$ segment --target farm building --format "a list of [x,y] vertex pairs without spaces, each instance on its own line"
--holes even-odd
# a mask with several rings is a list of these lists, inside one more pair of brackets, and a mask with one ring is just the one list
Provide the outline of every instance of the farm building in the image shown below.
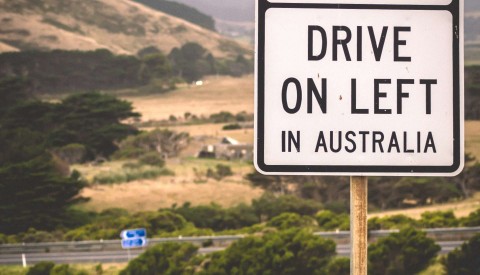
[[211,158],[233,160],[249,160],[253,159],[253,145],[249,144],[243,144],[234,139],[230,137],[223,137],[218,144],[204,145],[198,155],[199,158]]

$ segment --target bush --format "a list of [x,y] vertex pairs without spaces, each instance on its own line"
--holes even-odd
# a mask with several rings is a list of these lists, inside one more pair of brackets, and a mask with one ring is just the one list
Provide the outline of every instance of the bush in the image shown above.
[[430,212],[428,211],[423,213],[422,212],[420,222],[423,228],[439,228],[456,227],[459,225],[459,221],[456,218],[453,212],[454,211],[438,211]]
[[189,134],[184,132],[177,133],[166,129],[156,129],[149,132],[143,132],[135,136],[130,136],[124,140],[119,145],[120,149],[114,153],[113,158],[118,159],[129,159],[140,158],[144,155],[153,152],[158,152],[158,148],[161,148],[161,154],[170,157],[174,157],[178,155],[180,151],[187,147],[189,142]]
[[161,176],[170,176],[174,175],[174,172],[168,169],[164,168],[151,168],[149,169],[128,169],[121,172],[114,173],[110,172],[104,172],[100,173],[94,177],[92,182],[96,184],[111,184],[124,183],[144,179],[153,179],[157,178]]
[[[61,265],[55,265],[52,270],[51,269],[50,275],[74,275],[75,273],[70,267],[68,264],[63,264]],[[79,273],[83,274],[85,273],[81,272]]]
[[120,272],[120,275],[136,275],[151,274],[174,275],[185,274],[184,272],[189,269],[188,262],[196,255],[198,248],[189,243],[164,243],[149,249],[138,257],[130,262],[126,268]]
[[459,248],[457,248],[453,251],[448,254],[447,256],[442,262],[446,269],[448,275],[469,275],[480,274],[480,234],[477,234]]
[[223,111],[222,112],[210,115],[209,119],[214,123],[226,123],[235,121],[235,117],[232,113]]
[[440,248],[432,239],[426,237],[426,233],[412,228],[401,229],[400,233],[394,233],[387,237],[381,239],[368,247],[369,274],[374,275],[415,274],[425,269],[436,255]]
[[277,197],[270,193],[264,193],[259,199],[255,199],[252,201],[252,205],[258,217],[263,221],[268,220],[285,212],[296,213],[300,215],[305,215],[309,216],[313,215],[319,211],[322,207],[322,205],[315,201],[302,199],[295,196],[288,195],[282,196]]
[[281,230],[284,230],[292,228],[296,228],[311,227],[315,225],[315,221],[310,217],[306,216],[301,216],[295,213],[284,213],[280,215],[271,219],[267,224],[267,226],[273,227],[277,228]]
[[163,236],[170,233],[187,229],[189,227],[189,223],[181,216],[170,211],[164,210],[156,212],[142,212],[131,215],[120,210],[116,209],[112,209],[103,212],[91,223],[67,232],[64,236],[65,240],[74,241],[93,239],[115,239],[119,236],[121,229],[128,228],[146,228],[149,236]]
[[50,275],[50,273],[54,267],[56,265],[52,262],[40,262],[34,265],[35,266],[30,267],[26,275]]
[[242,127],[237,123],[233,123],[235,124],[228,124],[223,126],[222,129],[223,130],[235,130],[242,129]]
[[419,225],[418,221],[404,215],[398,214],[400,215],[396,215],[388,216],[381,218],[375,217],[368,220],[368,230],[380,230],[397,229],[401,229],[409,227],[413,227],[417,228]]
[[310,274],[325,274],[325,269],[332,258],[335,254],[336,244],[332,241],[316,236],[305,230],[291,229],[285,231],[273,232],[267,233],[261,237],[247,237],[234,243],[224,251],[211,255],[210,261],[201,274],[205,275],[210,274],[278,274],[287,275]]
[[327,264],[326,273],[324,274],[333,275],[350,275],[350,260],[349,258],[341,257],[340,257],[332,259],[328,265]]
[[165,166],[165,160],[161,157],[159,153],[155,152],[152,152],[145,154],[139,158],[139,162],[140,164],[149,165],[161,168]]
[[480,226],[480,209],[477,209],[477,210],[469,214],[469,216],[465,217],[460,220],[461,225],[464,226],[471,227]]
[[320,229],[325,230],[349,230],[350,226],[350,219],[349,215],[344,213],[342,214],[336,214],[328,210],[323,210],[325,211],[321,211],[315,215],[315,218],[317,222]]
[[260,223],[252,207],[242,204],[227,209],[215,204],[207,205],[203,205],[192,207],[187,203],[181,207],[172,209],[170,210],[184,217],[188,221],[193,223],[196,227],[203,228],[209,228],[215,231],[227,230],[230,229],[238,229]]
[[234,174],[233,173],[230,166],[226,165],[219,164],[215,166],[215,171],[209,168],[207,171],[206,176],[208,178],[212,178],[218,181],[228,176],[232,176]]

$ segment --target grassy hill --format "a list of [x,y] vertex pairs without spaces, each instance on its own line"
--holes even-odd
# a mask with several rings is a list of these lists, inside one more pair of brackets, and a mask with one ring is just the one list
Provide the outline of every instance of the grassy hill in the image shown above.
[[240,53],[251,53],[250,48],[225,38],[219,34],[183,20],[128,0],[71,0],[67,1],[57,0],[20,0],[16,1],[0,0],[0,50],[9,49],[29,50],[36,49],[44,50],[53,49],[76,50],[91,50],[101,48],[105,48],[117,54],[135,54],[140,50],[149,46],[155,46],[167,54],[173,47],[179,47],[188,42],[196,42],[204,47],[216,57],[236,56]]

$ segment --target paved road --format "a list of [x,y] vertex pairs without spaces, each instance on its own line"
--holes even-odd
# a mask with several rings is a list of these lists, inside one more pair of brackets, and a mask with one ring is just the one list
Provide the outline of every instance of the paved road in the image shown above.
[[[36,253],[26,254],[26,258],[27,264],[34,264],[43,261],[51,261],[57,263],[102,263],[127,262],[145,251],[141,249],[131,249],[133,250],[107,251],[81,252],[44,253]],[[22,254],[5,254],[0,256],[0,265],[11,264],[15,264],[22,265]],[[437,242],[441,247],[442,249],[440,253],[445,254],[450,252],[463,243],[460,241],[451,241],[449,242]],[[349,256],[350,252],[350,245],[337,245],[337,253],[341,256]],[[226,249],[221,247],[210,247],[208,248],[200,248],[199,253],[204,254]]]

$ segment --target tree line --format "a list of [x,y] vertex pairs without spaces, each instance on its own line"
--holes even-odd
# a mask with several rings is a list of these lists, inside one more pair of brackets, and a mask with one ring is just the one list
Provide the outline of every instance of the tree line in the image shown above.
[[[466,167],[457,177],[370,177],[368,194],[370,210],[398,209],[442,203],[454,200],[469,198],[476,192],[480,190],[480,164],[473,156],[466,154]],[[246,175],[246,179],[250,181],[253,185],[277,194],[293,194],[303,198],[316,200],[321,202],[331,209],[342,212],[347,212],[349,208],[350,185],[348,177],[312,176],[297,177],[293,176],[265,176],[255,171]]]
[[182,81],[189,82],[200,79],[206,75],[214,74],[239,76],[253,71],[253,62],[240,55],[230,59],[217,59],[199,44],[191,42],[186,44],[179,48],[174,48],[168,55],[164,55],[161,51],[154,47],[148,47],[140,51],[137,56],[115,55],[105,49],[84,52],[80,51],[66,51],[62,50],[13,52],[0,54],[0,79],[17,77],[29,80],[32,93],[39,94],[77,92],[97,90],[111,90],[129,88],[137,88],[152,85],[155,92],[164,92],[175,88],[175,83]]

